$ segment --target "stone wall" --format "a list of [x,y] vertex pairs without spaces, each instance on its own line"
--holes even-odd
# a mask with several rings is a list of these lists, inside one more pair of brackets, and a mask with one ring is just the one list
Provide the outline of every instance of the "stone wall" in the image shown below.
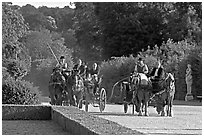
[[87,112],[77,109],[79,108],[73,107],[54,106],[34,105],[2,105],[2,120],[52,120],[60,125],[64,130],[74,135],[131,135],[135,134],[139,135],[144,134],[139,132],[122,126],[114,122],[95,116],[94,116]]

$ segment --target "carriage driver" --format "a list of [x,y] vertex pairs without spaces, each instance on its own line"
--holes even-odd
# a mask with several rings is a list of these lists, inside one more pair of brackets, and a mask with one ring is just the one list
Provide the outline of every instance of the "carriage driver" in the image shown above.
[[137,66],[136,64],[135,66],[133,74],[138,73],[143,73],[143,74],[147,75],[148,71],[148,68],[146,64],[144,63],[142,58],[140,57],[138,60]]
[[[66,72],[68,67],[67,68],[67,63],[65,63],[65,57],[63,56],[61,56],[59,61],[55,68],[56,70],[56,68],[60,70],[61,74],[64,76],[65,79],[63,80],[66,81],[67,77],[67,76]],[[64,87],[63,87],[64,89],[66,88]],[[65,85],[64,84],[64,86],[65,86]]]
[[63,56],[61,56],[59,61],[57,65],[56,64],[56,68],[58,68],[63,72],[67,70],[67,63],[65,63],[65,57]]

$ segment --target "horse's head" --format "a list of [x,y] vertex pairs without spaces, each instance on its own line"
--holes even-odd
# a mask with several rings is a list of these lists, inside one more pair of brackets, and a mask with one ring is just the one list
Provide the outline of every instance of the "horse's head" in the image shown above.
[[156,101],[156,110],[158,114],[160,114],[164,108],[164,101],[161,96],[162,95],[156,95],[154,98],[155,103]]
[[131,74],[129,81],[130,79],[130,83],[135,84],[133,85],[137,85],[140,79],[140,77],[139,73],[135,73]]
[[175,79],[174,78],[173,74],[169,73],[168,72],[166,79],[165,78],[166,87],[167,91],[169,91],[174,88]]
[[78,91],[76,92],[81,91],[83,90],[83,88],[84,84],[82,79],[79,75],[75,74],[72,75],[72,79],[73,81],[72,82],[73,86],[72,84],[72,88],[75,92]]
[[64,77],[59,69],[55,69],[52,74],[51,77],[52,82],[56,82],[65,83],[65,77]]
[[137,86],[148,87],[149,85],[148,79],[146,75],[142,73],[136,73],[132,75],[131,82],[132,83]]

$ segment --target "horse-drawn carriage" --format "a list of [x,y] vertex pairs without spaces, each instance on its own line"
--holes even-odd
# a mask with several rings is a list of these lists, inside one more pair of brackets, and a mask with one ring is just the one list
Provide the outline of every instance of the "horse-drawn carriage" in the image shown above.
[[[138,115],[141,116],[143,111],[145,111],[145,116],[148,116],[147,108],[148,106],[152,106],[156,107],[157,112],[163,116],[165,115],[165,113],[164,106],[167,105],[167,116],[172,116],[171,111],[172,104],[174,96],[175,91],[174,80],[173,75],[170,73],[166,73],[165,77],[166,78],[159,83],[158,82],[152,83],[155,81],[150,81],[144,74],[140,73],[135,73],[137,74],[132,74],[129,76],[115,83],[112,90],[112,95],[114,92],[114,90],[117,85],[120,85],[120,93],[122,94],[123,98],[124,112],[127,113],[128,107],[131,103],[132,105],[132,113],[133,115],[135,111],[139,113]],[[157,88],[153,88],[152,85],[153,84],[161,85],[161,87]]]
[[102,77],[100,78],[98,78],[95,74],[92,78],[84,80],[85,92],[84,91],[85,105],[85,111],[88,111],[88,105],[91,104],[95,107],[99,107],[100,112],[104,111],[106,103],[106,99],[107,99],[106,95],[106,91],[105,88],[101,87]]
[[96,77],[91,77],[88,79],[83,78],[74,71],[69,71],[67,75],[65,77],[58,69],[54,70],[51,76],[49,87],[50,96],[52,105],[72,105],[77,107],[82,108],[83,102],[85,102],[85,110],[88,111],[88,105],[91,104],[95,107],[95,106],[99,107],[100,111],[100,112],[104,111],[106,103],[106,91],[105,89],[101,87],[102,78],[98,78],[96,81]]

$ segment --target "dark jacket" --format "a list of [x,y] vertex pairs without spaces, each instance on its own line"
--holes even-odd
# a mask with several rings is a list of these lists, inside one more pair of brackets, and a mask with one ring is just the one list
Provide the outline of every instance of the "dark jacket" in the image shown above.
[[77,72],[77,74],[82,75],[84,75],[86,70],[84,65],[82,65],[76,64],[73,68],[73,70]]
[[134,73],[138,72],[136,73],[142,73],[147,74],[148,72],[148,68],[146,64],[142,65],[144,66],[136,65],[133,72]]
[[[155,80],[156,79],[160,80],[164,78],[164,70],[161,66],[158,70],[158,76],[155,76]],[[157,68],[153,68],[152,73],[151,71],[150,76],[154,76],[155,73]]]
[[99,75],[99,72],[100,70],[98,66],[95,71],[92,67],[89,71],[88,69],[88,73],[92,75],[96,74]]

